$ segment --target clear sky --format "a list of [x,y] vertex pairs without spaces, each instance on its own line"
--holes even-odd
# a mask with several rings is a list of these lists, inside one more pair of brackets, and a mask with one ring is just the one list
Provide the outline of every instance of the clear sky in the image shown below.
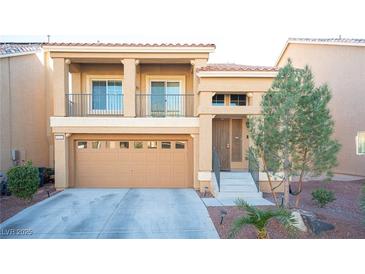
[[37,0],[25,1],[5,1],[1,3],[0,30],[0,41],[45,41],[47,33],[51,35],[51,41],[122,42],[179,42],[183,43],[199,42],[216,43],[216,52],[211,57],[211,62],[227,62],[251,65],[273,65],[288,37],[296,37],[325,38],[342,36],[344,38],[365,38],[365,13],[364,0],[327,1],[323,0],[249,0],[200,1],[196,0],[151,0],[147,1],[139,0],[114,0],[84,1],[70,0],[54,1]]

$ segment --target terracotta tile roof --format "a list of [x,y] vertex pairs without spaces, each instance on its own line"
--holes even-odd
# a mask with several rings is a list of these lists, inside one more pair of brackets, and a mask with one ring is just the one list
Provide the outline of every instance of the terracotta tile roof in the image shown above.
[[205,44],[201,43],[195,44],[194,43],[190,44],[184,43],[185,44],[177,43],[75,43],[57,42],[53,42],[51,43],[43,43],[43,45],[48,46],[90,46],[111,47],[214,47],[215,49],[215,44]]
[[36,51],[40,49],[41,48],[41,44],[39,43],[0,43],[0,56],[14,55],[18,54],[27,53],[31,53]]
[[229,63],[222,63],[218,64],[209,64],[206,66],[199,69],[197,70],[200,71],[278,71],[278,67],[260,66],[254,66],[244,65]]
[[365,39],[361,39],[343,38],[290,38],[289,37],[288,42],[295,42],[314,43],[326,43],[330,44],[333,43],[354,44],[365,45]]

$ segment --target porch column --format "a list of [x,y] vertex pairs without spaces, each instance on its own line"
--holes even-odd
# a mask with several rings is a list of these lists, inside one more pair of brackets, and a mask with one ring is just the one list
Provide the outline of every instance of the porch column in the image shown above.
[[199,134],[191,134],[191,135],[193,139],[193,172],[194,176],[193,183],[194,189],[200,189],[200,184],[198,179],[199,165]]
[[195,59],[191,61],[191,63],[193,67],[193,84],[194,102],[194,116],[197,116],[198,114],[199,99],[198,90],[199,82],[199,78],[197,75],[197,70],[202,67],[206,66],[207,62],[207,59]]
[[54,145],[54,149],[55,171],[55,185],[56,189],[63,189],[68,187],[68,176],[69,176],[68,172],[69,168],[68,157],[68,137],[63,133],[55,133],[54,136],[55,136]]
[[71,64],[69,68],[69,72],[70,70],[72,81],[71,79],[72,86],[73,87],[69,87],[70,90],[72,88],[72,93],[81,93],[81,72],[80,65],[78,64]]
[[136,79],[136,65],[138,64],[138,60],[132,59],[123,59],[121,62],[123,63],[124,67],[123,91],[123,102],[124,116],[127,117],[136,117],[135,102]]
[[214,115],[207,114],[203,114],[199,116],[200,129],[199,140],[199,167],[198,178],[200,185],[200,190],[203,191],[206,186],[212,191],[211,179],[212,165],[212,120]]
[[[66,116],[65,94],[68,93],[68,80],[69,68],[69,64],[66,63],[64,58],[53,58],[53,96],[54,94],[53,101],[54,107],[53,116]],[[66,61],[69,63],[69,60]]]

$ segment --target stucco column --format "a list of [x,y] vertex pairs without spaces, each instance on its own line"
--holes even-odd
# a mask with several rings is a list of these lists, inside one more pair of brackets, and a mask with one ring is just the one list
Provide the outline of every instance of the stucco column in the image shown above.
[[63,189],[68,187],[68,171],[69,167],[68,158],[68,137],[63,133],[55,133],[54,148],[55,171],[55,185],[56,189]]
[[211,183],[212,161],[212,120],[214,115],[203,114],[199,116],[200,129],[199,136],[199,167],[198,178],[200,185],[201,191],[205,191],[204,190],[205,185],[211,189]]
[[199,97],[198,93],[199,87],[199,78],[197,75],[197,70],[202,67],[206,66],[207,62],[207,59],[195,59],[191,61],[191,63],[193,67],[193,83],[194,101],[194,115],[196,116],[198,115],[197,112],[199,104]]
[[200,188],[200,184],[198,179],[199,165],[199,134],[192,134],[193,142],[193,162],[194,160],[193,166],[193,170],[194,178],[193,183],[194,189],[198,189]]
[[[72,93],[81,93],[81,73],[80,64],[71,64],[69,67],[69,72],[70,70],[72,81],[71,79],[72,87]],[[71,88],[70,86],[69,88]]]
[[65,95],[68,91],[68,79],[69,65],[65,63],[65,59],[63,58],[54,58],[53,61],[53,97],[54,111],[53,115],[56,116],[66,116]]
[[138,64],[138,60],[132,59],[123,59],[121,62],[123,63],[124,67],[123,91],[124,97],[123,95],[124,116],[127,117],[134,117],[136,116],[135,105],[135,101],[136,79],[136,65]]

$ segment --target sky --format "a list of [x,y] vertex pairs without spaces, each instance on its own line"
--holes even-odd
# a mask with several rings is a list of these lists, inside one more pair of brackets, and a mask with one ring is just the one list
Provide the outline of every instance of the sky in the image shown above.
[[220,1],[184,0],[155,0],[143,1],[111,0],[85,1],[71,0],[53,1],[37,0],[27,1],[4,1],[1,6],[0,26],[0,41],[46,41],[47,34],[51,35],[51,41],[119,42],[180,43],[216,43],[216,51],[211,55],[210,62],[225,62],[252,65],[274,65],[288,37],[331,38],[365,38],[365,2],[360,0],[331,1],[319,0],[270,0],[224,0]]

